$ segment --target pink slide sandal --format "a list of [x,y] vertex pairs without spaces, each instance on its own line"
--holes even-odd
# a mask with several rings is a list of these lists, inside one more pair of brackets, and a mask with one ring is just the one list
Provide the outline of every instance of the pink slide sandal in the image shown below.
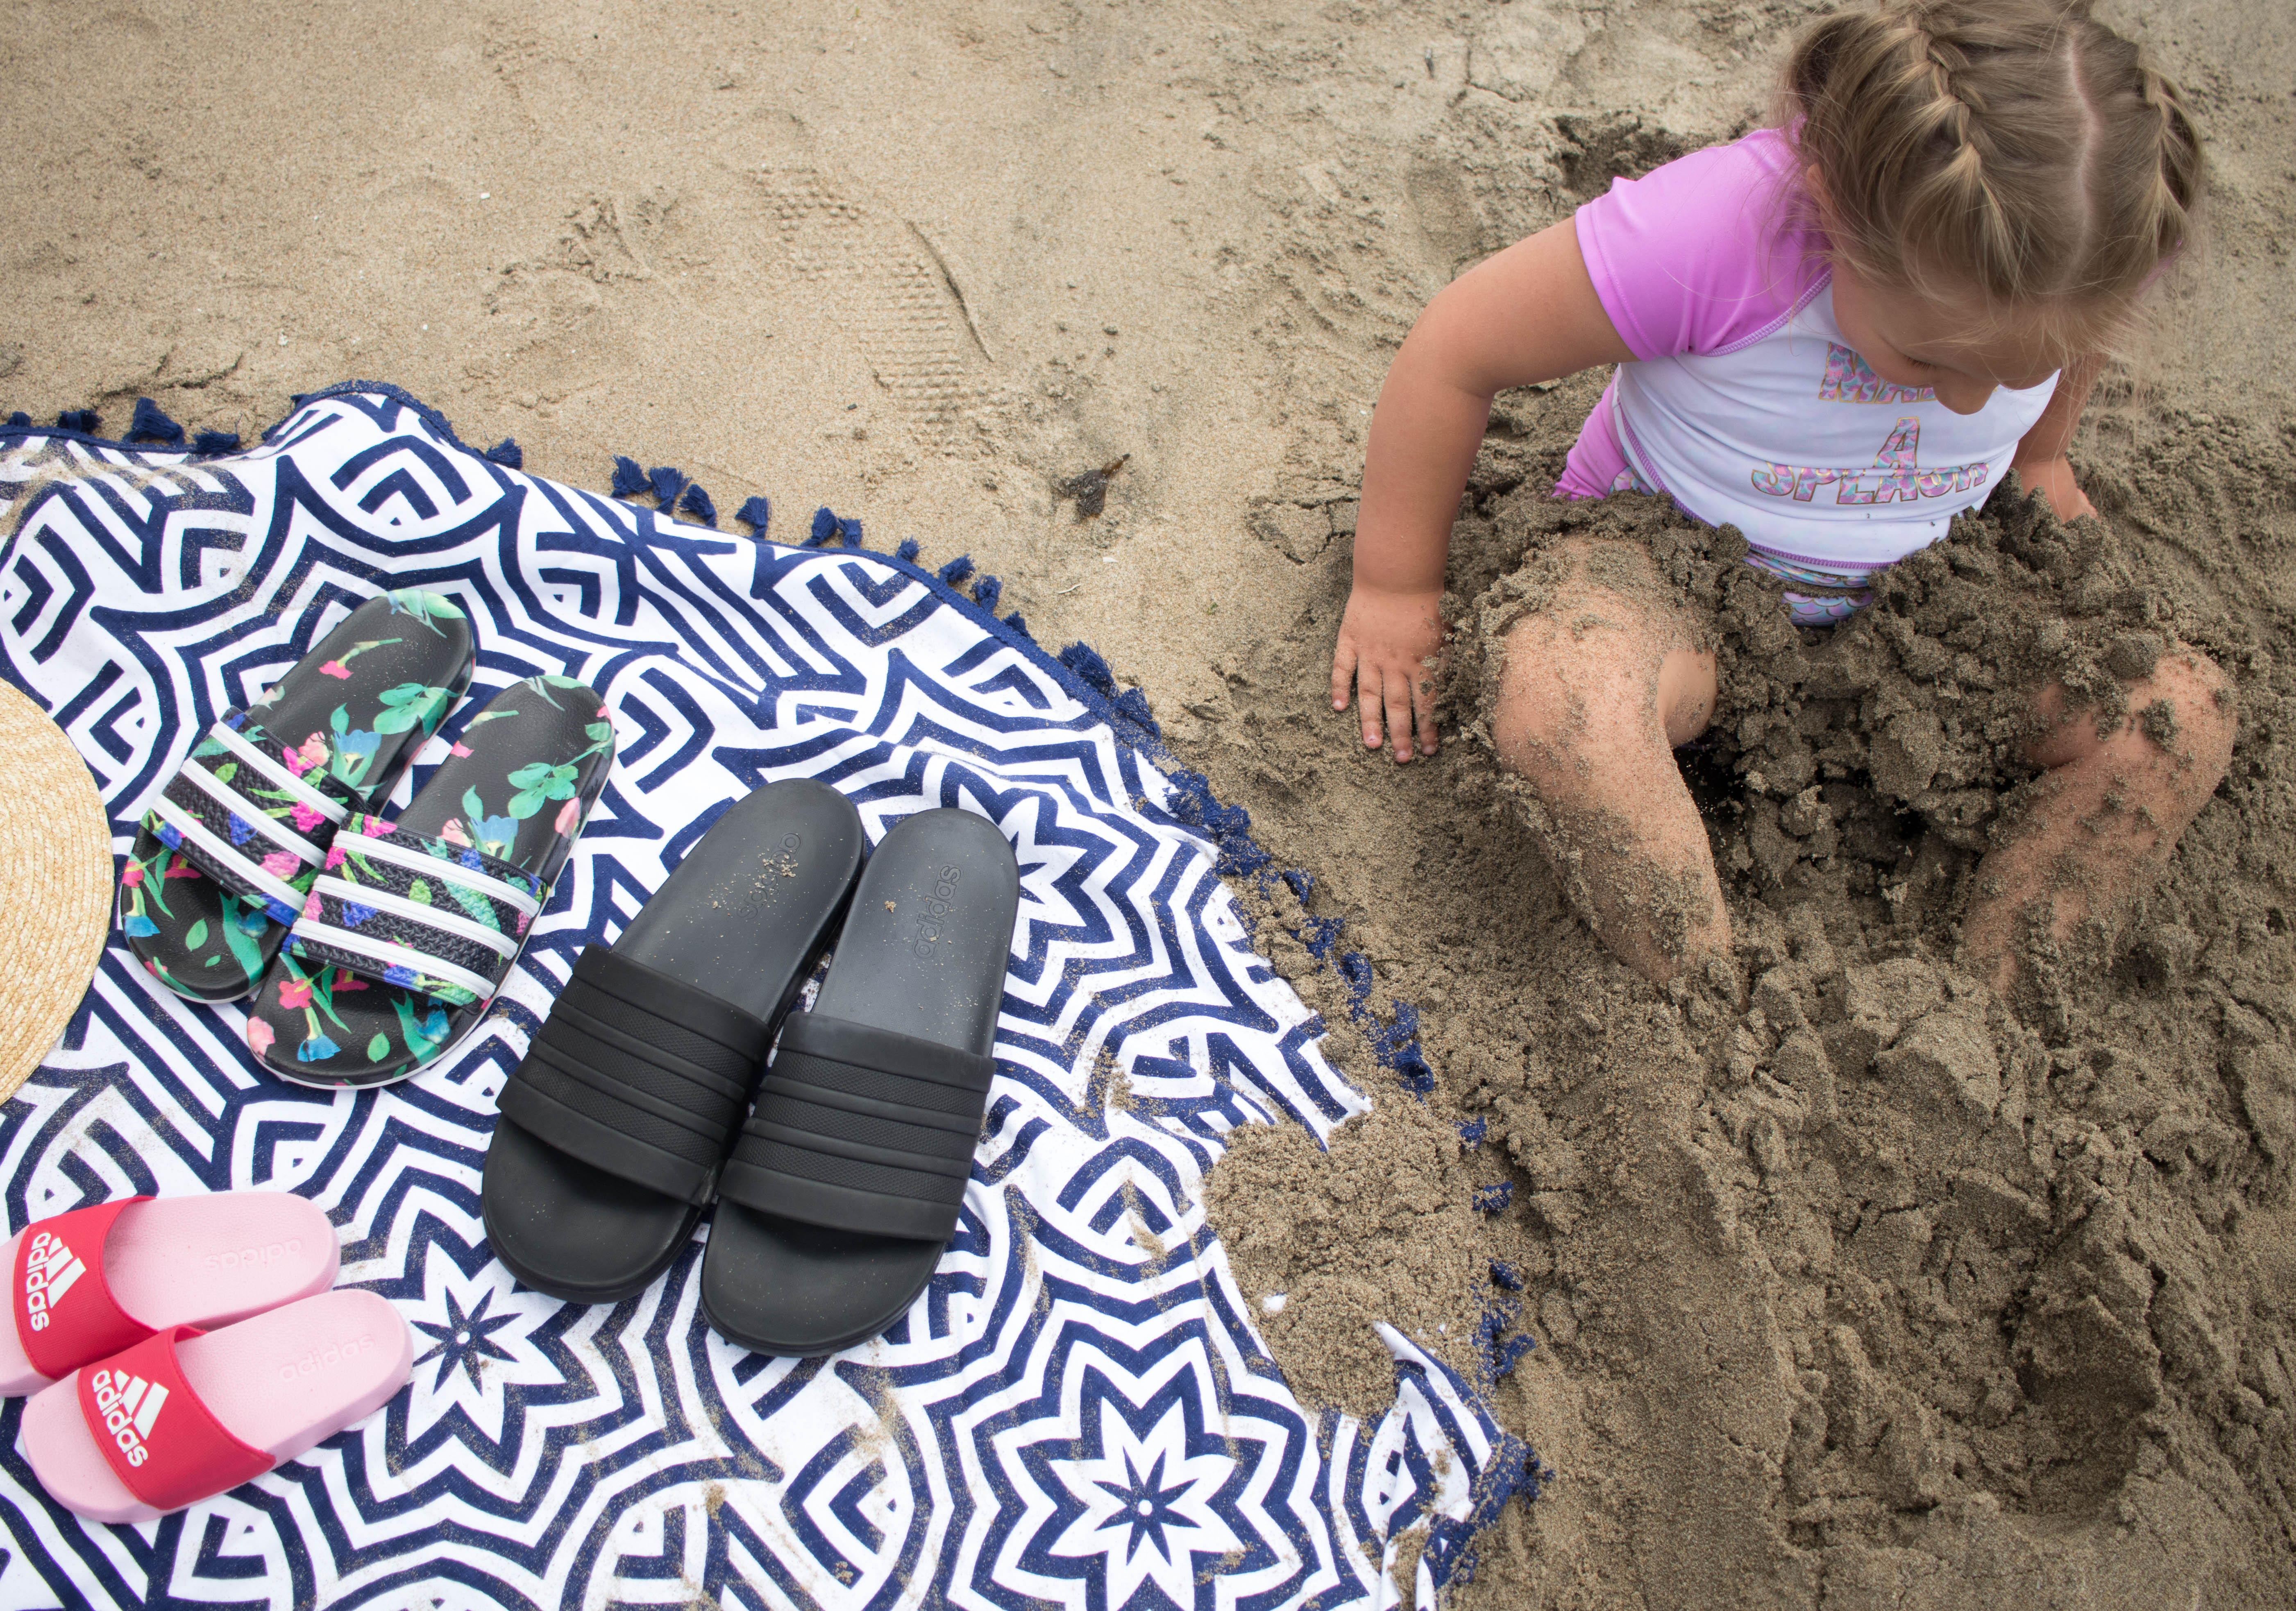
[[408,1328],[389,1302],[370,1292],[348,1288],[311,1296],[208,1335],[184,1325],[162,1330],[30,1398],[22,1414],[21,1447],[34,1474],[51,1498],[86,1520],[114,1524],[142,1523],[248,1482],[373,1413],[411,1378],[414,1353]]
[[178,1325],[213,1329],[332,1288],[340,1264],[337,1235],[323,1210],[302,1198],[282,1192],[248,1191],[165,1199],[134,1198],[84,1208],[32,1224],[9,1240],[0,1256],[10,1273],[13,1324],[0,1325],[0,1396],[36,1393],[92,1362],[104,1359],[158,1331]]

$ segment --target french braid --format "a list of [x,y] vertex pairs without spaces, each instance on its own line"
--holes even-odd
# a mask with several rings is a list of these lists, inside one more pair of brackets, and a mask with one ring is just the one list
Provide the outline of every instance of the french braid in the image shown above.
[[1833,251],[1871,277],[1928,294],[1976,299],[1995,309],[2054,303],[2077,305],[2091,329],[2107,330],[2125,318],[2144,289],[2197,240],[2206,173],[2198,134],[2177,87],[2144,62],[2136,46],[2095,20],[2081,0],[1883,0],[1821,19],[1796,42],[1783,84],[1779,123],[1819,181],[1816,205]]

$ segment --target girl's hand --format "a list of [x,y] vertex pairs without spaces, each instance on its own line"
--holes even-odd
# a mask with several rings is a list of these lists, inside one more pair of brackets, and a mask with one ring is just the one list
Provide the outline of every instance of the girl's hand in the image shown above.
[[2069,522],[2080,516],[2096,517],[2096,510],[2078,485],[2068,459],[2061,454],[2052,457],[2016,461],[2012,464],[2028,492],[2038,491],[2044,495],[2061,522]]
[[1399,765],[1412,760],[1414,732],[1419,752],[1431,756],[1437,749],[1434,707],[1443,648],[1439,593],[1383,591],[1357,583],[1350,593],[1337,639],[1330,685],[1333,710],[1346,710],[1351,688],[1357,697],[1365,748],[1379,748],[1383,741],[1382,715],[1393,739],[1393,759]]
[[1567,217],[1467,271],[1433,298],[1390,365],[1371,425],[1352,559],[1354,585],[1338,635],[1330,687],[1333,710],[1346,710],[1352,690],[1358,700],[1365,745],[1374,748],[1388,741],[1398,763],[1437,751],[1434,704],[1443,645],[1440,606],[1451,529],[1497,391],[1635,357],[1604,311],[1581,254],[1572,218]]

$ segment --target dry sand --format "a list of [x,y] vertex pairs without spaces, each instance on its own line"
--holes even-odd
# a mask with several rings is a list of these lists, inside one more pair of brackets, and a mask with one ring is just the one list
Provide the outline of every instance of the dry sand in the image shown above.
[[[1500,1413],[1562,1475],[1495,1528],[1462,1605],[2258,1606],[2294,1602],[2296,1004],[2296,770],[2279,738],[2296,685],[2290,243],[2296,239],[2296,36],[2267,3],[2107,7],[2194,91],[2218,165],[2217,246],[2191,315],[2075,449],[2110,526],[2065,533],[2002,499],[1835,642],[1792,634],[1712,538],[1630,502],[1582,519],[1650,544],[1725,644],[1727,711],[1693,761],[1741,941],[1733,968],[1668,994],[1628,977],[1578,926],[1472,732],[1407,770],[1366,756],[1318,699],[1345,580],[1364,425],[1388,356],[1423,300],[1457,270],[1629,172],[1749,126],[1800,5],[918,4],[813,5],[8,5],[0,36],[6,284],[0,408],[100,407],[115,430],[144,393],[192,429],[260,429],[299,391],[357,375],[405,385],[479,442],[515,435],[537,472],[603,487],[611,453],[685,468],[727,509],[767,492],[784,536],[819,503],[996,570],[1042,641],[1094,641],[1283,863],[1314,870],[1313,915],[1345,917],[1388,997],[1419,1002],[1437,1089],[1423,1104],[1382,1080],[1353,1028],[1334,1047],[1380,1103],[1325,1156],[1278,1132],[1246,1135],[1216,1177],[1215,1210],[1247,1288],[1292,1295],[1267,1332],[1302,1394],[1373,1411],[1390,1389],[1366,1321],[1388,1317],[1464,1361],[1494,1256],[1521,1272],[1536,1350],[1500,1390]],[[2217,653],[2240,689],[2241,748],[2161,892],[2116,933],[2043,962],[2014,1009],[1955,969],[1954,928],[1986,825],[2019,797],[2005,712],[2036,665],[2105,678],[2170,632]],[[1503,401],[1456,544],[1463,661],[1454,708],[1472,727],[1476,637],[1568,523],[1539,494],[1591,393],[1585,381]],[[1309,915],[1285,887],[1250,890],[1274,961],[1339,1023],[1341,986],[1285,932]],[[1098,519],[1081,520],[1060,484],[1128,454]],[[1486,1219],[1472,1192],[1505,1180],[1514,1206]]]

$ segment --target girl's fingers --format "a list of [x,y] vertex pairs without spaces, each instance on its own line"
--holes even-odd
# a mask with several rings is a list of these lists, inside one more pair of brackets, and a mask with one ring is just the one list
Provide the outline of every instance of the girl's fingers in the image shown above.
[[1395,760],[1407,763],[1415,751],[1431,756],[1437,749],[1434,680],[1396,670],[1384,670],[1343,641],[1335,650],[1330,688],[1334,711],[1345,710],[1351,691],[1359,711],[1363,743],[1366,748],[1380,748],[1392,734]]
[[1412,681],[1407,675],[1390,672],[1383,676],[1383,694],[1389,731],[1392,740],[1394,759],[1398,763],[1407,762],[1412,756],[1414,727],[1412,706]]
[[1359,658],[1355,666],[1356,699],[1364,744],[1368,748],[1377,748],[1384,740],[1379,716],[1382,708],[1380,672],[1369,659]]
[[1343,634],[1335,647],[1330,681],[1330,696],[1334,712],[1345,710],[1357,670],[1358,658],[1351,642]]

